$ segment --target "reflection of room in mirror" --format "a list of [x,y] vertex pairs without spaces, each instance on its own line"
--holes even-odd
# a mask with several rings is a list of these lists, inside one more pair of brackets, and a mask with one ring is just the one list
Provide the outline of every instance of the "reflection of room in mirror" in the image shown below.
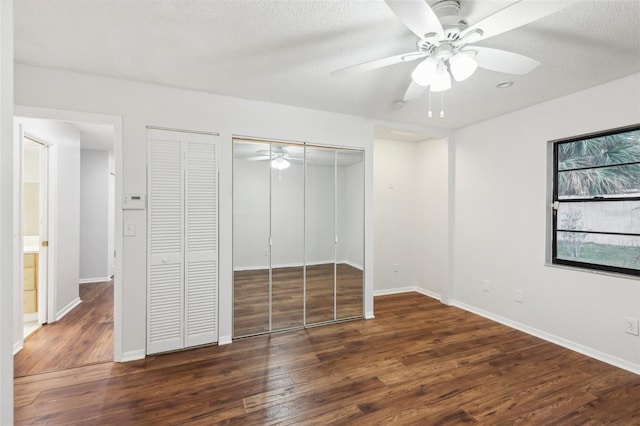
[[[364,152],[322,147],[268,143],[235,140],[234,145],[234,222],[234,337],[238,337],[363,316],[364,202]],[[274,159],[282,159],[289,163],[286,168],[273,163]]]

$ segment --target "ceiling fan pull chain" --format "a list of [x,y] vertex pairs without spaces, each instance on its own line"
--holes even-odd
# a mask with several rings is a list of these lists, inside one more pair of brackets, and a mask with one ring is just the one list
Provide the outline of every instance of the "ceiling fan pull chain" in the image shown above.
[[444,92],[441,92],[441,105],[440,118],[443,119],[445,115],[444,112]]
[[432,118],[432,110],[431,106],[432,94],[431,90],[429,90],[428,112],[428,117],[429,119]]

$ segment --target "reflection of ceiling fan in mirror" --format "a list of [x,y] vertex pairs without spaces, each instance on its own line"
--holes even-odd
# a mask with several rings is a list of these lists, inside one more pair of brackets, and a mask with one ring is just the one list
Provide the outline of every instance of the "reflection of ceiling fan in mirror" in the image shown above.
[[472,75],[478,67],[502,73],[524,75],[536,68],[540,63],[534,59],[519,54],[498,49],[474,45],[478,42],[528,24],[560,10],[577,0],[540,1],[536,0],[522,0],[514,2],[501,10],[471,25],[460,15],[465,6],[470,8],[475,2],[452,0],[429,1],[430,5],[424,0],[384,0],[391,10],[409,30],[413,32],[418,38],[415,51],[409,52],[351,66],[331,73],[335,76],[372,70],[404,62],[419,61],[411,75],[412,79],[404,96],[404,102],[418,97],[430,86],[430,92],[442,92],[451,88],[451,76],[457,81],[463,81]]
[[250,161],[266,161],[270,160],[272,169],[283,170],[291,166],[291,161],[303,161],[303,159],[295,157],[292,149],[287,147],[273,146],[270,151],[268,150],[262,150],[255,152],[260,155],[246,158]]

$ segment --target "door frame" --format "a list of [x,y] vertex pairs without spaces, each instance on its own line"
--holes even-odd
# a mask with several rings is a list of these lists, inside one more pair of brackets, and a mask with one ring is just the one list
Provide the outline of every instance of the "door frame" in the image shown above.
[[[115,177],[114,218],[115,248],[116,255],[114,273],[114,311],[113,315],[114,321],[113,347],[114,351],[113,358],[114,362],[121,362],[123,358],[123,295],[122,258],[123,249],[122,226],[123,221],[122,206],[123,180],[123,123],[122,116],[98,114],[76,111],[16,105],[14,109],[14,117],[19,117],[72,122],[88,122],[96,124],[113,125]],[[50,165],[55,169],[55,161],[50,161]],[[14,309],[14,312],[22,312],[22,309]],[[49,277],[53,268],[49,267]],[[21,192],[14,197],[21,197]],[[50,223],[54,219],[50,216]],[[53,237],[49,231],[49,238]],[[50,200],[53,194],[49,193]]]

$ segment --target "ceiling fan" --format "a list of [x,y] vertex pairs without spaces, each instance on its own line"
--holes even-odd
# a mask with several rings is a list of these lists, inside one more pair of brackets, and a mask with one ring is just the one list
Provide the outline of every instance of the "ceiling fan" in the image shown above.
[[525,75],[541,64],[536,60],[519,54],[498,49],[473,45],[477,42],[525,25],[558,11],[579,0],[558,1],[520,0],[470,26],[460,15],[461,0],[441,0],[431,6],[424,0],[384,0],[401,22],[419,38],[414,51],[346,67],[331,74],[337,76],[376,69],[404,62],[420,61],[411,74],[412,79],[405,93],[403,101],[407,101],[417,98],[430,86],[430,92],[441,92],[451,88],[451,77],[457,81],[462,81],[470,77],[478,67],[509,74]]
[[293,156],[294,153],[289,152],[286,147],[273,146],[270,150],[260,150],[255,153],[262,155],[245,158],[249,161],[266,161],[270,160],[271,167],[278,170],[283,170],[291,166],[291,161],[303,161],[303,159]]

